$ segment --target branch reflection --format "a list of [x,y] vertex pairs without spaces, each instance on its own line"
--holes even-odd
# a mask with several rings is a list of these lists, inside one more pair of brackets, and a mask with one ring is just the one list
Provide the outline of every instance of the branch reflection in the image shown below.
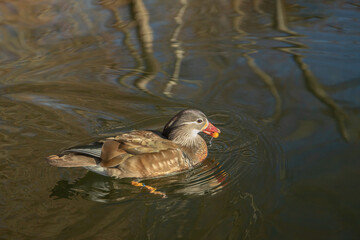
[[286,14],[283,1],[281,0],[276,0],[276,26],[278,30],[288,34],[288,36],[280,37],[276,37],[276,41],[277,40],[291,44],[297,47],[287,48],[278,48],[282,51],[291,54],[294,58],[295,62],[299,67],[303,74],[306,86],[311,93],[323,103],[331,109],[336,120],[341,134],[345,140],[350,141],[351,138],[344,122],[349,118],[346,113],[326,92],[323,86],[319,82],[319,81],[308,65],[303,61],[304,57],[300,54],[292,50],[297,49],[307,49],[308,47],[304,44],[291,40],[295,37],[300,37],[300,35],[291,30],[287,27],[286,18]]

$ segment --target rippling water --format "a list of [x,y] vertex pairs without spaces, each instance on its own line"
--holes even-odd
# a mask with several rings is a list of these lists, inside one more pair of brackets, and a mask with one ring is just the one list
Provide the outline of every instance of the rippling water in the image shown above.
[[[239,1],[155,1],[129,0],[73,1],[0,1],[0,55],[0,239],[358,239],[360,235],[358,177],[359,173],[360,103],[359,4],[355,1]],[[47,165],[43,158],[73,146],[84,144],[131,129],[161,129],[171,116],[183,108],[197,108],[205,112],[211,121],[222,130],[220,137],[214,140],[204,136],[209,145],[209,156],[203,163],[190,170],[175,175],[143,180],[147,184],[167,193],[166,200],[132,186],[129,179],[118,180],[101,176],[82,169],[59,169]]]
[[[278,175],[280,170],[285,174],[285,169],[279,167],[284,167],[285,162],[280,145],[274,138],[264,135],[260,128],[254,124],[255,120],[239,116],[232,116],[228,113],[218,113],[209,116],[216,122],[216,126],[221,127],[222,131],[221,138],[215,140],[209,137],[204,137],[208,140],[209,146],[209,156],[206,161],[192,169],[182,173],[158,178],[145,180],[146,184],[162,189],[169,197],[187,195],[199,195],[214,194],[226,188],[232,188],[232,184],[245,188],[246,182],[253,178],[260,182],[261,178],[266,178],[269,174],[279,179]],[[129,180],[120,180],[99,176],[90,172],[83,178],[78,179],[73,183],[69,183],[69,179],[61,180],[53,190],[53,195],[59,197],[70,197],[75,194],[83,194],[93,200],[97,200],[103,202],[114,202],[126,200],[130,197],[134,197],[130,194],[124,194],[121,190],[127,185],[129,185]],[[143,120],[135,125],[139,127],[147,127]],[[94,178],[94,183],[90,189],[88,188],[92,178]],[[130,187],[134,194],[139,192],[135,189]],[[94,190],[93,194],[89,194],[89,190]],[[64,174],[69,170],[63,170]],[[118,182],[122,182],[119,187]],[[237,134],[241,131],[241,135]]]

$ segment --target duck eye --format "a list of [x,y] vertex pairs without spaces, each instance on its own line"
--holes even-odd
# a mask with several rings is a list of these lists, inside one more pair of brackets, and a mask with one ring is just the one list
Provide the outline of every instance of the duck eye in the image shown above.
[[200,124],[201,123],[204,121],[202,119],[198,119],[196,122]]

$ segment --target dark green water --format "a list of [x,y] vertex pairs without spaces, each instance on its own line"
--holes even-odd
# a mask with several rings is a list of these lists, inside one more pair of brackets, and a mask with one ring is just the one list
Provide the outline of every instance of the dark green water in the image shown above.
[[[360,161],[360,7],[357,1],[255,0],[211,1],[189,0],[169,1],[115,0],[33,1],[0,1],[0,239],[360,239],[360,193],[359,189]],[[129,180],[117,180],[90,173],[83,169],[57,169],[46,164],[44,157],[75,145],[88,143],[123,130],[136,129],[161,129],[168,119],[178,111],[188,107],[203,110],[223,134],[212,142],[207,160],[196,169],[176,175],[145,181],[169,195],[165,200],[130,185]]]

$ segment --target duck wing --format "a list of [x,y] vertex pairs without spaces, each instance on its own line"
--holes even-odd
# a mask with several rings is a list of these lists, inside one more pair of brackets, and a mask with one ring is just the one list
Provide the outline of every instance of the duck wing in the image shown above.
[[151,131],[132,131],[127,133],[123,133],[116,136],[108,138],[92,144],[84,146],[72,148],[64,151],[61,157],[54,155],[47,158],[49,164],[60,167],[85,167],[91,170],[92,169],[87,167],[101,167],[107,171],[107,175],[120,178],[127,177],[151,177],[163,175],[183,170],[191,166],[185,155],[178,145],[156,133]]
[[125,133],[121,134],[115,137],[106,139],[102,146],[101,153],[101,161],[100,165],[104,167],[113,167],[117,166],[122,163],[126,160],[130,161],[134,161],[136,159],[147,159],[147,161],[154,161],[169,158],[171,158],[175,151],[178,155],[179,150],[177,145],[171,141],[162,137],[162,136],[151,131],[131,131],[133,132]]
[[187,169],[192,166],[187,156],[178,145],[169,140],[164,138],[153,132],[149,131],[133,131],[133,132],[122,134],[104,143],[100,165],[108,167],[108,175],[119,178],[128,177],[135,177],[140,178],[161,176]]
[[167,139],[151,131],[132,131],[132,132],[119,135],[104,142],[102,149],[100,166],[107,167],[108,175],[119,178],[130,177],[144,178],[145,177],[154,177],[180,171],[189,168],[191,165],[183,152],[178,145]]

